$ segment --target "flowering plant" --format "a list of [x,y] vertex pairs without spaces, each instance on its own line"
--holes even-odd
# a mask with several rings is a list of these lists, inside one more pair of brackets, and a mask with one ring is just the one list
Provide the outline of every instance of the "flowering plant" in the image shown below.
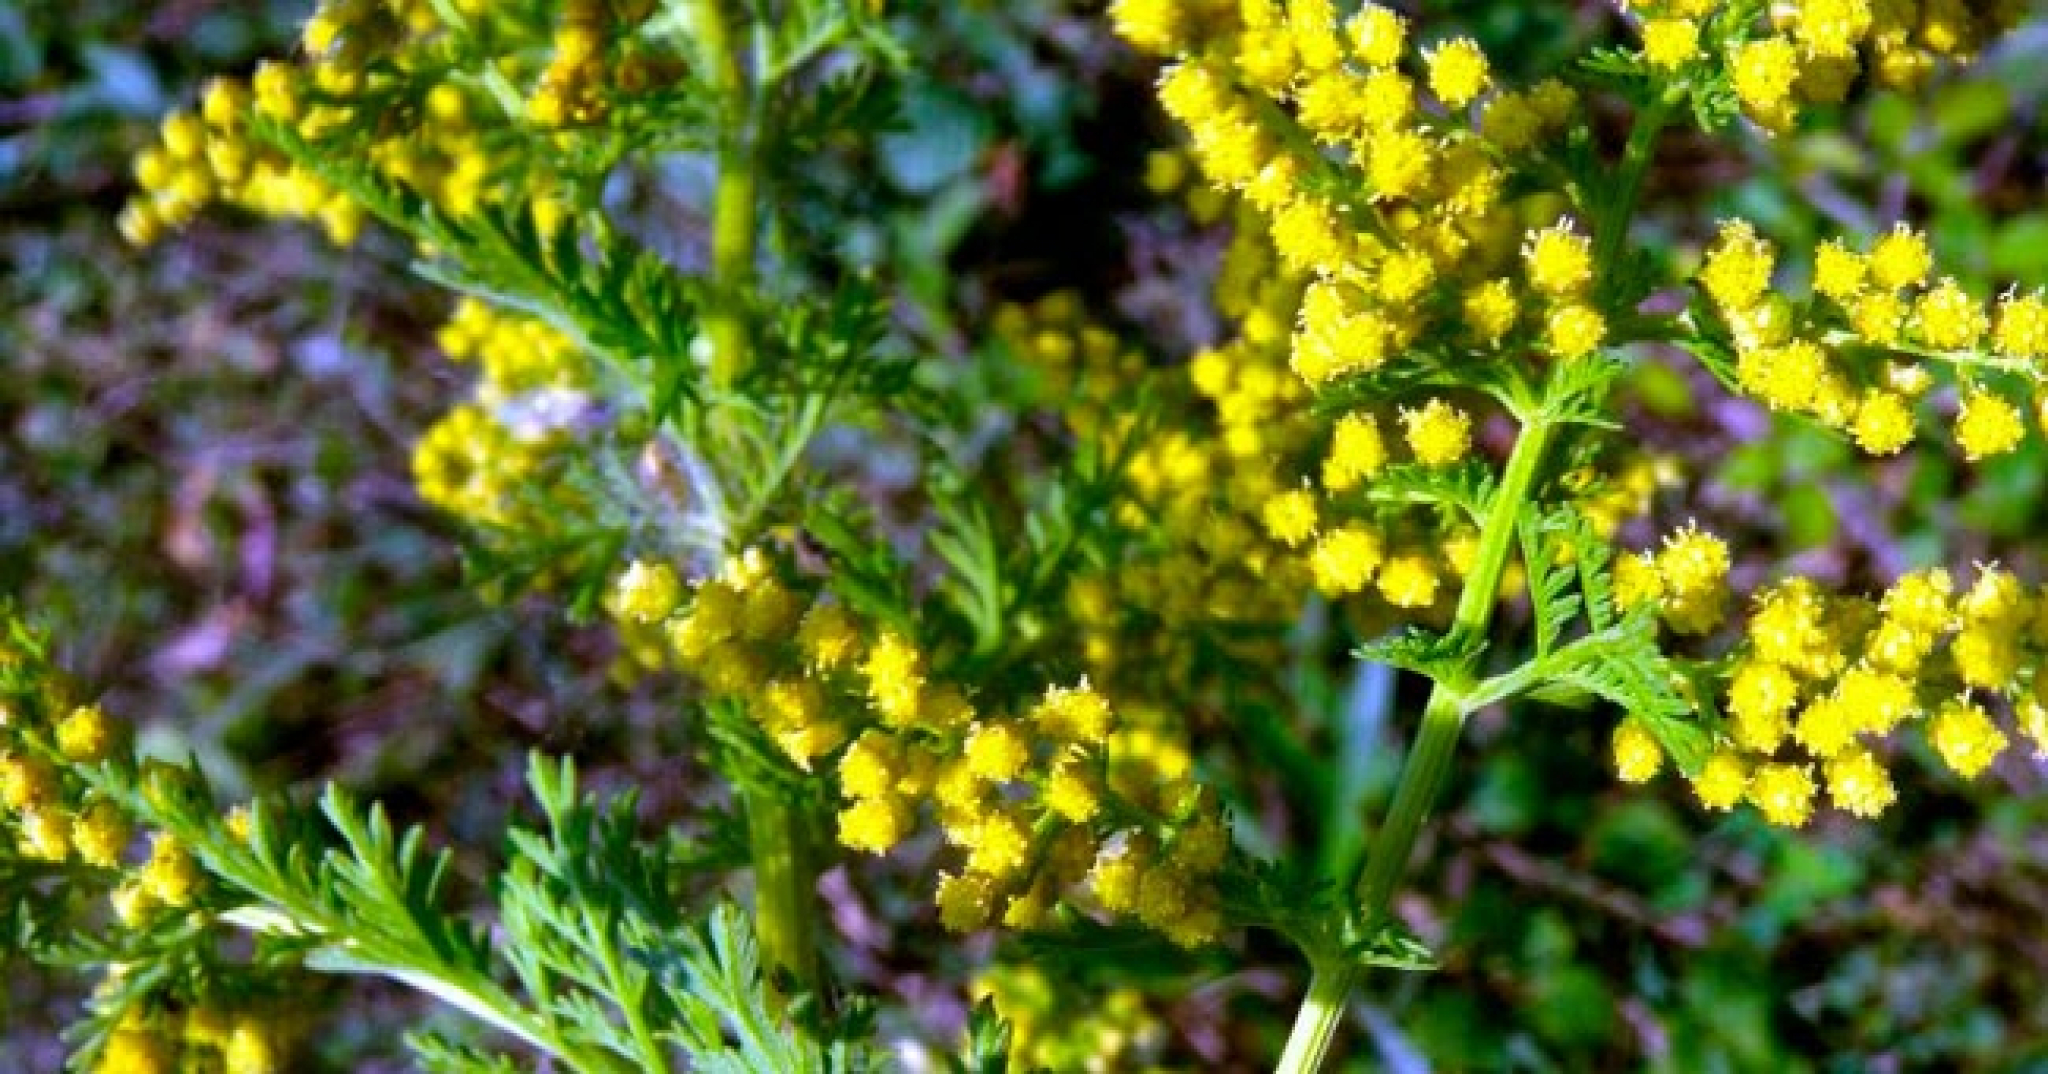
[[[76,1057],[99,1070],[282,1069],[296,1019],[289,981],[308,972],[372,973],[425,991],[498,1035],[421,1034],[415,1053],[436,1069],[506,1069],[511,1046],[575,1069],[861,1069],[877,1064],[866,1007],[837,993],[817,887],[828,859],[884,855],[937,864],[926,887],[945,930],[1027,933],[1040,962],[990,978],[958,1068],[1115,1063],[1101,1037],[1064,1037],[1014,1000],[1033,974],[1117,949],[1213,968],[1254,929],[1296,946],[1313,974],[1278,1066],[1316,1070],[1366,969],[1428,970],[1435,957],[1392,908],[1471,714],[1505,704],[1613,711],[1613,765],[1632,784],[1675,768],[1703,805],[1802,827],[1822,804],[1868,818],[1895,801],[1886,743],[1914,724],[1959,777],[1977,777],[2020,733],[2048,747],[2048,598],[1994,566],[1963,579],[1928,567],[1868,597],[1789,577],[1735,602],[1726,542],[1692,524],[1641,551],[1618,546],[1620,524],[1650,508],[1654,468],[1624,450],[1613,389],[1650,352],[1683,351],[1733,391],[1883,455],[1904,451],[1948,383],[1960,396],[1953,439],[1971,462],[2014,450],[2048,353],[2048,301],[2015,288],[1989,303],[1941,274],[1913,228],[1825,241],[1793,267],[1752,222],[1726,220],[1694,268],[1637,241],[1643,187],[1666,131],[1780,134],[1869,81],[1907,88],[2011,26],[2019,4],[1667,1],[1627,9],[1634,38],[1529,87],[1503,86],[1483,48],[1370,3],[1346,13],[1329,0],[1116,0],[1109,19],[1127,42],[1164,60],[1157,96],[1190,148],[1156,156],[1147,182],[1234,226],[1215,297],[1235,336],[1180,363],[1154,364],[1065,293],[993,311],[977,365],[1010,381],[983,388],[891,318],[892,262],[834,246],[831,228],[861,212],[858,176],[916,66],[877,9],[849,2],[329,0],[305,26],[303,60],[217,83],[140,158],[122,230],[145,243],[214,202],[315,221],[346,244],[373,221],[410,242],[423,275],[461,295],[437,339],[449,358],[477,365],[474,394],[420,438],[413,465],[421,497],[471,526],[477,583],[496,594],[551,588],[616,625],[623,677],[685,676],[682,713],[733,794],[704,847],[639,831],[631,804],[583,795],[568,762],[532,762],[541,826],[514,826],[477,916],[452,907],[447,861],[335,788],[315,807],[267,797],[222,813],[198,767],[140,759],[112,719],[61,679],[40,633],[13,621],[0,656],[0,798],[13,839],[0,871],[31,951],[105,969]],[[1307,607],[1366,637],[1356,654],[1430,683],[1390,809],[1363,846],[1343,820],[1315,853],[1274,852],[1241,774],[1264,757],[1299,757],[1299,692],[1283,672]],[[856,496],[887,449],[925,459],[903,505]],[[973,455],[987,405],[1048,419],[1008,430],[1019,450]],[[743,865],[753,880],[750,923],[699,883]],[[1600,137],[1599,107],[1626,107],[1630,129],[1618,149]],[[120,926],[103,941],[62,943],[108,912]],[[148,859],[130,862],[135,827],[150,831]]]

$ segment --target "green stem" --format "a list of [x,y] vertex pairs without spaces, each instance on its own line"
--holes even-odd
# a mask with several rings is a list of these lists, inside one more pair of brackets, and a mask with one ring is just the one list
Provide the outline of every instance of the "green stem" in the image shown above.
[[742,301],[754,270],[758,207],[755,138],[755,103],[722,0],[694,0],[692,25],[708,63],[706,78],[720,96],[724,113],[716,155],[717,171],[712,202],[710,279],[712,300],[702,318],[712,349],[710,374],[715,385],[729,385],[749,368],[751,357]]
[[755,876],[755,928],[766,964],[791,976],[801,988],[815,992],[820,984],[816,911],[817,856],[811,844],[811,831],[800,802],[773,781],[753,781],[742,790]]
[[[1418,736],[1404,769],[1387,820],[1373,839],[1370,855],[1356,886],[1360,921],[1368,934],[1384,922],[1393,894],[1412,854],[1414,841],[1442,786],[1460,736],[1463,719],[1462,691],[1467,683],[1436,682],[1424,711]],[[1461,593],[1451,630],[1472,637],[1484,637],[1498,601],[1500,582],[1516,537],[1517,521],[1530,494],[1554,430],[1539,416],[1523,427],[1508,461],[1502,482],[1487,511],[1477,559]]]
[[1654,156],[1657,140],[1669,120],[1671,112],[1683,99],[1683,90],[1675,86],[1637,112],[1618,170],[1616,186],[1606,201],[1604,217],[1597,221],[1595,260],[1601,297],[1612,298],[1612,286],[1619,277],[1612,270],[1625,247],[1644,183]]
[[1316,967],[1311,978],[1309,990],[1300,1008],[1285,1049],[1275,1069],[1276,1074],[1314,1074],[1324,1061],[1337,1026],[1341,1023],[1355,978],[1355,969],[1347,962]]
[[[1413,853],[1414,843],[1446,779],[1463,723],[1462,682],[1439,682],[1433,687],[1413,749],[1405,763],[1387,819],[1372,840],[1369,857],[1357,883],[1358,918],[1367,936],[1385,922],[1393,895]],[[1478,556],[1462,590],[1452,630],[1475,638],[1485,635],[1498,601],[1500,582],[1515,541],[1517,521],[1531,493],[1554,430],[1539,413],[1523,427],[1514,445],[1500,486],[1487,509]],[[1308,995],[1296,1019],[1277,1071],[1293,1074],[1313,1074],[1326,1054],[1359,971],[1353,962],[1345,961],[1316,966]]]

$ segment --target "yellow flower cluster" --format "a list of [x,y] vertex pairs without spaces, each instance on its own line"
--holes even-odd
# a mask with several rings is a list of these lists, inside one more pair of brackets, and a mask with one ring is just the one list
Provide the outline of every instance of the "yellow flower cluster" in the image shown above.
[[167,1009],[147,1013],[139,1007],[130,1007],[110,1035],[93,1070],[96,1074],[167,1074],[188,1070],[220,1071],[224,1074],[277,1074],[287,1069],[291,1039],[302,1031],[292,1012],[246,1007],[230,1011],[211,1004],[199,1004],[179,1010]]
[[[202,898],[209,881],[192,854],[177,840],[160,831],[151,834],[146,855],[126,810],[96,790],[79,767],[130,758],[130,732],[95,704],[76,702],[71,686],[47,664],[42,650],[6,611],[0,610],[0,834],[22,858],[69,867],[81,883],[88,878],[105,883],[114,922],[133,929],[185,912]],[[282,1012],[242,1005],[232,1012],[210,1004],[188,1005],[180,1012],[142,1003],[127,1008],[93,1070],[137,1074],[215,1068],[238,1074],[273,1074],[284,1069],[289,1030]],[[153,793],[183,772],[143,763],[145,792]]]
[[[1908,722],[1924,721],[1927,738],[1947,765],[1966,779],[1979,775],[2008,746],[2008,737],[1980,699],[1999,699],[2012,710],[2021,732],[2048,750],[2048,674],[2048,591],[2031,593],[2008,572],[1986,566],[1968,590],[1958,595],[1948,573],[1938,569],[1905,574],[1877,600],[1830,595],[1803,577],[1776,583],[1755,596],[1740,646],[1728,663],[1718,747],[1692,783],[1703,805],[1725,810],[1747,800],[1774,823],[1797,827],[1812,818],[1823,785],[1830,805],[1859,817],[1876,816],[1897,797],[1877,746]],[[1704,564],[1717,585],[1726,572],[1725,551],[1675,555],[1688,544],[1697,552],[1714,539],[1696,533],[1669,543],[1657,556],[1626,558],[1616,572],[1617,595],[1625,604],[1644,599],[1664,600]],[[1640,782],[1656,771],[1660,757],[1653,740],[1633,723],[1624,723],[1615,735],[1615,761],[1623,779]]]
[[211,83],[197,112],[175,112],[161,122],[158,144],[139,153],[133,167],[140,194],[125,206],[117,223],[124,237],[136,245],[148,245],[166,230],[183,226],[210,202],[225,202],[265,215],[317,220],[336,245],[353,243],[364,221],[361,207],[323,182],[316,174],[251,140],[248,128],[252,105],[267,116],[284,107],[296,112],[299,99],[284,68],[266,65],[256,76],[257,91],[229,79]]
[[806,602],[782,581],[766,555],[750,549],[688,593],[670,567],[638,562],[622,572],[609,603],[621,619],[660,625],[677,657],[713,697],[739,704],[798,766],[808,769],[832,754],[846,804],[839,817],[839,841],[851,848],[881,855],[911,837],[927,804],[949,842],[963,849],[965,868],[942,877],[936,895],[943,923],[959,931],[995,923],[1027,929],[1042,924],[1059,900],[1085,888],[1107,912],[1132,915],[1190,947],[1213,940],[1223,923],[1210,878],[1224,862],[1230,842],[1217,799],[1190,779],[1185,752],[1162,747],[1147,729],[1124,735],[1108,699],[1088,684],[1051,688],[1019,714],[983,713],[959,686],[940,679],[923,647],[895,629],[880,629],[827,599]]
[[[1371,497],[1371,484],[1391,462],[1411,461],[1424,469],[1450,468],[1471,456],[1478,417],[1445,398],[1428,398],[1391,414],[1359,409],[1321,430],[1306,422],[1307,441],[1321,456],[1306,466],[1272,449],[1273,437],[1296,438],[1303,398],[1298,389],[1270,388],[1276,354],[1311,391],[1379,370],[1397,355],[1443,347],[1445,361],[1569,361],[1594,353],[1610,340],[1608,320],[1593,301],[1598,266],[1590,237],[1548,196],[1509,197],[1519,167],[1578,120],[1579,103],[1573,91],[1553,80],[1526,91],[1498,87],[1484,51],[1464,37],[1417,46],[1402,15],[1370,2],[1345,18],[1322,0],[1231,4],[1127,0],[1111,7],[1118,29],[1137,47],[1173,57],[1158,86],[1164,109],[1188,128],[1196,167],[1211,185],[1241,198],[1238,226],[1218,291],[1219,307],[1240,323],[1240,338],[1196,357],[1190,368],[1197,390],[1217,401],[1238,476],[1261,457],[1272,474],[1249,516],[1272,546],[1273,562],[1335,600],[1372,590],[1394,609],[1442,611],[1446,577],[1464,572],[1477,545],[1469,528]],[[1638,508],[1648,491],[1638,474],[1601,490],[1607,518]],[[1250,406],[1227,390],[1247,386],[1260,402]],[[1231,263],[1241,258],[1257,271],[1239,274]],[[1231,420],[1250,411],[1256,423]]]
[[608,113],[613,98],[619,94],[643,91],[660,77],[672,80],[677,72],[663,69],[649,55],[633,48],[634,29],[653,12],[654,0],[626,0],[617,4],[599,0],[568,0],[552,42],[553,54],[526,106],[530,117],[542,127],[587,126],[601,121]]
[[1043,375],[1042,398],[1057,407],[1071,432],[1085,440],[1099,436],[1147,372],[1146,357],[1107,328],[1089,321],[1080,295],[1070,290],[1051,292],[1030,304],[1006,303],[995,311],[990,326],[995,337],[1022,365]]
[[454,361],[477,360],[483,373],[479,393],[488,403],[543,389],[581,389],[589,387],[593,372],[588,358],[569,337],[534,316],[501,312],[476,299],[464,298],[458,303],[449,320],[437,332],[436,339],[445,354]]
[[481,370],[471,401],[452,408],[424,433],[413,451],[412,468],[416,486],[426,503],[480,525],[546,527],[551,516],[576,513],[576,495],[550,478],[569,449],[564,427],[576,419],[595,374],[590,357],[570,338],[534,316],[501,312],[473,298],[464,298],[436,335],[449,359],[477,362]]
[[1646,551],[1619,557],[1614,568],[1615,600],[1625,610],[1653,601],[1663,624],[1678,634],[1704,635],[1719,627],[1725,613],[1730,554],[1724,541],[1691,525],[1667,537],[1661,549],[1653,553]]
[[502,527],[511,525],[530,512],[536,501],[527,494],[550,454],[551,438],[526,439],[516,434],[481,406],[466,404],[454,408],[429,428],[415,447],[412,460],[413,479],[424,501],[474,523]]
[[1710,34],[1727,42],[1714,61],[1723,64],[1747,115],[1769,131],[1790,130],[1802,105],[1840,102],[1857,76],[1867,70],[1879,86],[1906,89],[1921,84],[1941,60],[1965,61],[1993,37],[2013,27],[2027,10],[2023,2],[1966,3],[1962,0],[1797,0],[1769,5],[1767,27],[1728,27],[1724,14],[1732,6],[1720,0],[1627,0],[1641,17],[1642,53],[1658,69],[1678,75],[1711,60],[1701,43]]
[[[571,0],[553,33],[523,13],[479,0],[391,0],[326,0],[305,23],[299,63],[264,63],[246,82],[224,79],[210,86],[197,111],[166,118],[158,145],[138,155],[135,172],[142,193],[125,208],[120,225],[130,240],[145,244],[215,200],[269,215],[317,219],[336,243],[351,243],[363,223],[364,207],[263,143],[257,124],[273,125],[339,159],[369,162],[378,174],[458,218],[489,204],[527,207],[543,234],[552,233],[564,215],[566,180],[557,150],[571,145],[563,128],[598,123],[617,105],[680,78],[680,63],[654,53],[646,35],[625,32],[652,13],[651,1]],[[511,116],[497,86],[530,86],[530,98]]]
[[1101,994],[1064,988],[1039,967],[1029,963],[995,963],[972,984],[974,999],[989,998],[1011,1030],[1010,1060],[1018,1070],[1142,1070],[1162,1050],[1167,1038],[1167,1027],[1148,1007],[1142,990],[1122,986]]
[[2034,388],[2048,375],[2048,305],[2039,293],[2008,292],[1989,308],[1946,277],[1928,286],[1934,262],[1924,236],[1901,224],[1861,251],[1832,239],[1815,250],[1812,302],[1795,303],[1772,287],[1777,251],[1745,221],[1730,221],[1707,251],[1697,279],[1725,321],[1736,350],[1736,378],[1742,389],[1777,410],[1804,414],[1848,434],[1868,453],[1885,456],[1902,450],[1915,436],[1914,400],[1935,382],[1925,363],[1950,365],[1965,385],[1954,433],[1964,456],[1973,461],[2011,451],[2023,441],[2027,425],[2019,405],[1993,386],[1991,378],[2017,379]]

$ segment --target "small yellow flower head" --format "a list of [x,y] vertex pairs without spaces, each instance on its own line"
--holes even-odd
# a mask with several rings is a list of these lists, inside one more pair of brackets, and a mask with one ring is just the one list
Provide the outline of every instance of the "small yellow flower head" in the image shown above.
[[1857,407],[1851,431],[1859,447],[1869,454],[1883,456],[1895,454],[1911,443],[1915,432],[1914,413],[1906,399],[1896,392],[1883,389],[1871,389],[1865,393]]
[[1892,292],[1868,292],[1855,299],[1849,311],[1851,324],[1857,335],[1874,345],[1889,346],[1899,342],[1907,310],[1905,302]]
[[983,723],[972,731],[967,741],[965,754],[970,768],[977,776],[993,781],[1005,781],[1016,778],[1030,760],[1030,746],[1028,740],[1015,724],[1005,721]]
[[1405,75],[1392,68],[1370,72],[1358,82],[1352,104],[1362,125],[1371,131],[1391,131],[1406,125],[1416,110],[1416,94],[1413,82]]
[[1765,754],[1773,752],[1783,740],[1787,729],[1787,716],[1798,703],[1800,694],[1797,679],[1781,665],[1762,660],[1744,660],[1730,681],[1727,698],[1728,711],[1733,718],[1731,731],[1737,743],[1750,752]]
[[1617,725],[1613,735],[1612,747],[1618,778],[1627,783],[1644,783],[1653,778],[1663,763],[1663,754],[1655,739],[1638,720],[1626,719]]
[[1901,223],[1875,243],[1869,259],[1871,281],[1879,288],[1893,291],[1920,283],[1932,269],[1932,256],[1924,235]]
[[98,1074],[168,1074],[177,1068],[176,1049],[163,1035],[149,1028],[124,1026],[115,1029],[109,1036],[95,1069]]
[[1333,600],[1362,591],[1380,567],[1383,556],[1382,542],[1375,532],[1358,523],[1350,523],[1322,537],[1310,555],[1310,568],[1317,590]]
[[1144,839],[1133,837],[1120,852],[1113,853],[1106,848],[1097,859],[1088,876],[1090,889],[1104,909],[1112,913],[1127,913],[1136,908],[1144,874],[1152,854]]
[[1383,438],[1376,422],[1369,414],[1351,413],[1339,418],[1333,427],[1329,453],[1323,466],[1323,484],[1332,492],[1346,491],[1379,473],[1387,461],[1387,452]]
[[1513,328],[1519,316],[1519,307],[1512,282],[1504,279],[1494,279],[1478,285],[1467,291],[1463,299],[1463,317],[1466,328],[1486,346],[1496,346]]
[[1048,811],[1074,824],[1088,823],[1101,809],[1101,791],[1098,781],[1087,762],[1069,759],[1058,763],[1047,778],[1041,790],[1042,799]]
[[1951,602],[1954,590],[1952,577],[1944,570],[1936,568],[1902,575],[1885,594],[1881,603],[1881,610],[1885,616],[1910,631],[1929,635],[1947,631],[1955,610]]
[[1869,261],[1862,255],[1850,249],[1839,240],[1830,239],[1816,249],[1813,287],[1815,291],[1845,305],[1861,293],[1869,276]]
[[797,643],[814,669],[825,671],[844,666],[858,658],[861,642],[859,625],[845,608],[836,604],[819,603],[812,606],[801,621],[796,636]]
[[2013,451],[2025,437],[2026,426],[2020,409],[2002,396],[1988,390],[1976,389],[1965,396],[1955,424],[1955,437],[1967,460],[1972,462]]
[[1108,738],[1114,725],[1114,717],[1109,702],[1084,679],[1077,687],[1051,687],[1032,711],[1031,717],[1040,731],[1057,742],[1088,745],[1100,744]]
[[1391,10],[1374,3],[1366,3],[1345,25],[1356,56],[1362,64],[1376,68],[1391,68],[1397,63],[1406,45],[1407,21]]
[[222,1054],[225,1074],[279,1074],[284,1068],[279,1045],[273,1030],[260,1019],[245,1016],[237,1019],[229,1033]]
[[1996,691],[2004,688],[2015,679],[2021,662],[2020,640],[2015,633],[2016,625],[1973,623],[1957,635],[1950,649],[1960,680],[1967,686]]
[[1701,530],[1694,524],[1690,524],[1668,536],[1656,558],[1656,566],[1667,592],[1680,597],[1716,592],[1724,585],[1730,565],[1727,543],[1719,537]]
[[1471,449],[1471,420],[1465,413],[1439,399],[1432,399],[1418,410],[1402,409],[1400,418],[1404,426],[1406,443],[1417,462],[1430,467],[1447,467],[1464,459]]
[[1140,881],[1136,909],[1139,918],[1150,926],[1163,928],[1176,922],[1187,913],[1191,902],[1190,879],[1181,869],[1169,864],[1159,864],[1145,870]]
[[1281,543],[1291,546],[1299,546],[1315,534],[1318,521],[1317,510],[1313,494],[1305,489],[1294,489],[1274,495],[1265,502],[1261,512],[1261,517],[1268,534]]
[[1663,580],[1657,571],[1652,557],[1647,553],[1634,553],[1620,556],[1615,561],[1613,573],[1615,603],[1622,611],[1629,611],[1640,605],[1661,600],[1664,592]]
[[1747,796],[1771,823],[1790,828],[1803,827],[1811,818],[1816,788],[1809,766],[1786,763],[1767,763],[1758,766],[1752,777]]
[[1444,43],[1424,55],[1431,89],[1446,106],[1452,109],[1462,109],[1484,92],[1490,81],[1488,60],[1478,44],[1470,38],[1460,37]]
[[2033,606],[2024,587],[2013,573],[1994,565],[1980,566],[1976,580],[1959,602],[1958,609],[1964,617],[1974,623],[1987,624],[2016,630],[2032,614]]
[[1014,879],[1029,866],[1031,843],[1030,825],[1011,809],[991,811],[974,826],[967,865],[971,870],[999,879]]
[[22,857],[51,862],[64,862],[72,853],[71,836],[74,824],[61,807],[29,809],[20,815],[18,823],[18,846]]
[[1845,660],[1840,646],[1829,631],[1829,608],[1820,590],[1808,579],[1796,578],[1775,585],[1757,597],[1747,630],[1751,646],[1758,657],[1785,665],[1790,670],[1818,679],[1833,674]]
[[1748,791],[1750,779],[1748,766],[1738,755],[1725,751],[1717,751],[1709,758],[1693,781],[1693,788],[1702,805],[1713,810],[1726,811],[1731,809],[1744,798]]
[[1543,133],[1544,121],[1527,95],[1505,90],[1489,99],[1482,109],[1480,128],[1484,138],[1508,152],[1519,152],[1535,145]]
[[677,609],[684,595],[681,581],[672,567],[668,563],[636,560],[619,576],[614,593],[615,605],[620,616],[632,622],[653,623],[665,619]]
[[1825,769],[1830,800],[1838,808],[1861,818],[1875,818],[1897,799],[1889,773],[1866,749],[1856,748],[1845,751],[1827,763]]
[[1564,360],[1580,358],[1598,349],[1605,340],[1606,324],[1604,317],[1592,307],[1578,303],[1569,303],[1558,307],[1549,314],[1545,326],[1545,344],[1550,353]]
[[203,879],[198,863],[176,838],[159,832],[154,840],[151,857],[143,868],[140,879],[149,895],[162,904],[174,907],[186,906],[192,901]]
[[1885,735],[1906,719],[1918,713],[1918,706],[1912,683],[1901,676],[1872,667],[1860,665],[1845,671],[1836,684],[1834,696],[1857,723],[1859,731],[1875,735]]
[[839,814],[839,841],[848,848],[878,855],[885,854],[909,835],[915,819],[911,805],[901,797],[890,795],[857,799]]
[[54,803],[59,791],[58,774],[51,765],[35,756],[0,754],[0,804],[10,810],[21,811],[37,808]]
[[85,705],[74,709],[56,725],[55,733],[58,749],[68,759],[75,762],[91,763],[105,759],[111,750],[114,731],[103,711],[96,705]]
[[1848,747],[1861,727],[1863,715],[1850,709],[1834,697],[1823,697],[1810,702],[1801,712],[1794,726],[1794,737],[1810,754],[1818,758],[1835,757]]
[[1592,278],[1593,263],[1590,240],[1572,231],[1570,220],[1562,220],[1551,227],[1530,233],[1525,240],[1522,253],[1530,285],[1539,292],[1554,298],[1570,297],[1582,293]]
[[1182,49],[1186,36],[1186,5],[1183,0],[1117,0],[1110,6],[1109,14],[1116,33],[1135,48],[1154,55],[1169,55]]
[[1965,779],[1973,779],[1993,763],[2008,744],[2008,739],[1981,707],[1970,701],[1958,699],[1944,704],[1934,717],[1929,730],[1933,744],[1947,765]]
[[2023,295],[2008,293],[2000,302],[1993,335],[1993,347],[1998,353],[2016,358],[2037,359],[2048,355],[2048,306],[2038,293]]
[[1767,292],[1775,262],[1775,251],[1771,244],[1759,237],[1751,223],[1741,220],[1723,222],[1717,241],[1707,252],[1699,276],[1702,285],[1725,314],[1745,310],[1755,305]]
[[99,801],[86,808],[73,821],[71,841],[81,859],[88,864],[105,868],[118,868],[130,837],[130,825],[118,807],[108,801]]
[[1767,127],[1781,129],[1791,124],[1790,96],[1799,72],[1799,53],[1791,41],[1783,37],[1773,36],[1735,46],[1731,53],[1729,66],[1736,92],[1752,116]]
[[1288,5],[1288,28],[1304,67],[1311,71],[1324,71],[1337,65],[1342,60],[1342,47],[1337,31],[1336,9],[1333,0],[1292,0]]
[[1647,19],[1642,29],[1644,54],[1652,66],[1667,71],[1674,71],[1686,65],[1699,55],[1699,28],[1693,21],[1680,18]]
[[1232,90],[1228,82],[1209,66],[1197,63],[1185,63],[1168,66],[1161,73],[1157,95],[1166,113],[1192,129],[1211,124],[1232,107]]
[[1801,45],[1812,56],[1842,59],[1855,57],[1857,44],[1870,32],[1874,19],[1870,0],[1804,0],[1798,7],[1793,32]]
[[1967,294],[1953,278],[1947,278],[1920,297],[1914,305],[1919,335],[1924,345],[1936,350],[1966,350],[1974,348],[1988,328],[1988,319],[1979,304]]
[[1378,577],[1378,587],[1382,597],[1395,607],[1416,609],[1429,607],[1436,602],[1441,576],[1435,564],[1425,553],[1409,552],[1390,557],[1381,567]]
[[986,926],[993,915],[996,896],[995,883],[991,878],[970,872],[962,875],[944,874],[938,887],[937,901],[943,926],[953,932],[971,931]]
[[838,768],[842,791],[849,796],[859,798],[879,797],[890,794],[904,771],[904,756],[900,742],[894,735],[876,730],[868,730],[861,735],[841,758]]
[[1436,154],[1434,146],[1423,134],[1404,130],[1390,132],[1375,138],[1367,164],[1367,177],[1377,199],[1399,199],[1417,194],[1429,185]]
[[870,651],[863,667],[868,683],[868,693],[878,713],[892,725],[908,724],[916,719],[924,682],[922,656],[913,643],[891,631],[883,634]]
[[1408,306],[1425,295],[1435,280],[1435,265],[1427,254],[1419,250],[1401,250],[1388,255],[1381,263],[1373,280],[1375,294],[1384,302],[1395,307]]

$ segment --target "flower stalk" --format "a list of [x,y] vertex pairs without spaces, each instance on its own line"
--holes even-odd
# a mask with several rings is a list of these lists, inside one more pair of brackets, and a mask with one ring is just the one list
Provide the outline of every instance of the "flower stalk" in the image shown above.
[[790,978],[801,989],[815,992],[821,980],[818,953],[817,897],[818,859],[802,804],[770,781],[756,781],[743,788],[744,800],[755,879],[755,929],[766,965]]
[[692,27],[709,62],[706,76],[719,95],[723,118],[716,153],[716,176],[712,200],[710,278],[713,305],[703,313],[703,327],[711,348],[710,376],[716,386],[731,385],[752,362],[741,298],[754,271],[758,209],[754,96],[722,0],[695,0],[691,7]]

